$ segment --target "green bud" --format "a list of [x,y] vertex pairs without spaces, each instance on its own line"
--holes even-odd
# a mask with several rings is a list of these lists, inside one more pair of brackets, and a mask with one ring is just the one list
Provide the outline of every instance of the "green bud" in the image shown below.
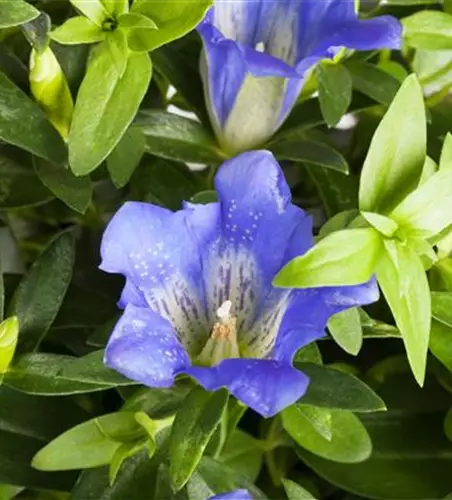
[[0,374],[4,374],[8,369],[14,355],[17,343],[19,331],[19,324],[17,316],[13,316],[0,323]]
[[63,138],[67,140],[74,107],[72,96],[65,76],[52,50],[48,47],[40,55],[34,48],[31,53],[30,64],[30,85],[32,93],[34,97],[46,114],[48,119],[58,131]]

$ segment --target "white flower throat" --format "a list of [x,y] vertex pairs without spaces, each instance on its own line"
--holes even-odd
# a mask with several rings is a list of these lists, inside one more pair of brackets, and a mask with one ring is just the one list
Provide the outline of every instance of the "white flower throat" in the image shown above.
[[227,299],[217,310],[216,315],[218,320],[213,326],[211,334],[203,349],[196,360],[201,364],[213,366],[225,359],[235,358],[239,358],[240,354],[237,339],[237,331],[236,326],[237,322],[237,318],[231,314],[232,302]]

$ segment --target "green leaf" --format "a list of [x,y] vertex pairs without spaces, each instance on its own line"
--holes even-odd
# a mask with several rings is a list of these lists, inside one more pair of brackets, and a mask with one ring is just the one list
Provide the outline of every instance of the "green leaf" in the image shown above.
[[0,139],[8,143],[12,144],[41,157],[57,162],[64,162],[66,157],[66,149],[63,140],[47,119],[37,104],[33,102],[20,90],[0,71],[0,94],[2,98],[0,102]]
[[4,374],[7,370],[13,358],[17,344],[19,329],[19,324],[16,315],[6,319],[0,323],[0,381],[2,380],[1,374]]
[[107,167],[111,178],[116,187],[120,188],[125,186],[129,181],[132,175],[142,158],[145,150],[145,139],[140,129],[131,127],[124,134],[120,141],[107,158]]
[[452,328],[452,292],[431,292],[431,301],[432,315],[435,319],[448,326]]
[[429,349],[438,360],[452,372],[452,351],[450,348],[452,340],[452,327],[440,321],[433,319],[431,325],[429,344]]
[[192,203],[199,204],[208,204],[218,202],[218,195],[216,191],[212,190],[205,190],[207,191],[202,191],[195,194],[190,200]]
[[133,381],[127,379],[104,365],[103,360],[103,351],[97,351],[79,358],[64,355],[45,353],[32,353],[21,356],[10,367],[4,378],[5,383],[13,388],[29,394],[40,395],[65,395],[85,393],[106,390],[115,387],[133,385]]
[[286,408],[283,413],[283,419],[284,415],[290,420],[298,421],[302,417],[307,420],[318,434],[329,441],[332,439],[332,415],[330,410],[328,409],[305,405],[298,403]]
[[111,60],[113,64],[116,69],[118,76],[121,79],[124,75],[125,69],[126,71],[129,55],[129,51],[125,34],[122,30],[116,30],[107,34],[106,40],[106,44],[110,53]]
[[150,0],[135,0],[132,6],[132,12],[146,15],[157,24],[159,30],[146,30],[146,35],[141,37],[145,40],[145,47],[147,51],[154,50],[159,47],[183,36],[188,33],[199,24],[212,4],[212,0],[196,0],[189,2],[182,2],[175,0],[158,1]]
[[364,229],[347,229],[329,234],[305,254],[290,261],[277,275],[273,282],[274,286],[281,287],[310,288],[308,287],[327,286],[358,285],[367,281],[371,278],[382,248],[380,235],[372,228]]
[[269,146],[271,150],[279,160],[289,160],[303,162],[308,164],[322,167],[346,174],[349,172],[349,167],[345,158],[337,151],[326,144],[309,140],[296,138],[298,139],[290,139],[281,141]]
[[52,39],[61,44],[73,45],[93,43],[104,41],[106,33],[97,25],[84,16],[78,16],[69,19],[62,25],[53,30],[50,34]]
[[35,157],[33,159],[35,171],[40,180],[55,196],[63,201],[67,206],[80,213],[85,213],[91,201],[92,193],[92,185],[89,177],[79,178],[75,177],[70,170],[61,165],[56,165],[48,161]]
[[40,12],[24,0],[15,0],[11,2],[0,2],[0,29],[3,29],[20,25],[30,21],[36,18],[40,15]]
[[394,76],[374,65],[366,62],[353,61],[346,63],[346,67],[351,76],[353,88],[378,102],[388,106],[391,104],[400,87],[400,82]]
[[406,197],[391,213],[390,217],[406,230],[424,238],[429,238],[438,234],[450,224],[452,223],[452,212],[450,209],[452,206],[452,169],[441,169],[433,175],[420,186]]
[[170,476],[173,487],[177,491],[181,489],[189,479],[198,464],[209,441],[220,421],[228,399],[228,392],[223,389],[213,393],[207,392],[201,388],[195,388],[186,398],[177,412],[171,435],[169,456],[170,460]]
[[452,441],[452,409],[447,412],[444,423],[444,428],[445,434],[450,441]]
[[115,19],[124,14],[128,12],[129,8],[129,4],[128,0],[101,0],[101,2],[109,14]]
[[[120,471],[123,464],[127,459],[133,456],[143,449],[146,445],[146,441],[137,441],[139,442],[125,443],[121,444],[116,450],[113,455],[110,462],[109,475],[110,483],[111,485],[116,481],[117,476]],[[149,454],[151,459],[153,457]]]
[[320,105],[326,124],[330,127],[335,126],[346,112],[351,102],[352,94],[352,81],[349,73],[343,65],[329,62],[331,61],[323,61],[316,67],[315,72],[318,88]]
[[376,213],[363,211],[361,214],[366,220],[370,224],[378,231],[384,236],[389,238],[393,236],[397,231],[399,227],[396,221],[393,220],[388,217]]
[[296,443],[314,454],[335,462],[348,463],[356,463],[364,461],[370,456],[372,449],[372,442],[365,428],[358,418],[352,412],[341,411],[335,410],[331,412],[331,424],[332,436],[330,441],[326,439],[316,432],[310,423],[290,406],[282,412],[282,420],[284,428]]
[[20,327],[20,339],[29,351],[37,348],[52,324],[62,303],[72,276],[75,254],[73,235],[69,232],[63,232],[54,239],[35,262],[21,282],[14,296],[13,311],[18,318]]
[[311,493],[301,486],[293,481],[287,479],[283,479],[283,484],[288,500],[317,500]]
[[101,0],[70,0],[74,7],[75,7],[89,19],[94,23],[100,27],[102,27],[103,22],[107,20],[110,16],[108,11],[105,8]]
[[95,418],[70,429],[59,436],[38,452],[33,459],[32,466],[36,469],[44,471],[71,470],[96,467],[110,463],[115,453],[122,443],[133,441],[143,437],[143,432],[135,419],[134,413],[128,412],[118,412]]
[[358,354],[362,345],[363,335],[358,308],[352,308],[333,315],[329,320],[327,326],[333,338],[337,343],[341,347],[348,353],[354,355]]
[[376,271],[378,282],[390,307],[405,344],[410,365],[417,382],[422,386],[425,376],[426,363],[430,328],[431,310],[430,290],[421,259],[411,248],[395,241],[386,240],[385,249],[379,260]]
[[261,470],[264,450],[260,442],[249,434],[237,429],[228,439],[224,448],[221,453],[219,460],[223,462],[233,469],[253,482],[256,480]]
[[[392,209],[412,191],[419,182],[426,156],[426,118],[422,90],[416,78],[414,74],[406,79],[374,135],[362,170],[359,195],[359,207],[362,211],[386,213]],[[399,133],[394,133],[395,128]]]
[[360,497],[387,500],[411,500],[440,499],[450,492],[450,471],[452,464],[450,445],[443,433],[442,424],[444,413],[427,415],[411,415],[406,412],[399,411],[386,414],[363,416],[363,421],[372,440],[373,452],[369,459],[358,464],[341,464],[326,460],[301,449],[296,449],[300,458],[321,477],[336,486]]
[[452,49],[452,15],[442,12],[430,10],[425,10],[412,15],[403,20],[404,34],[404,38],[407,44],[414,48],[430,50],[448,50]]
[[448,133],[445,138],[442,149],[441,154],[439,168],[441,170],[452,170],[452,134]]
[[134,123],[145,135],[147,152],[163,158],[184,162],[211,163],[216,164],[221,163],[225,158],[214,138],[200,123],[190,119],[172,114],[165,111],[153,110],[140,113]]
[[351,374],[331,368],[310,363],[304,363],[296,362],[295,365],[298,369],[308,375],[311,381],[309,385],[306,393],[300,401],[300,404],[314,406],[322,408],[353,411],[354,412],[371,412],[380,411],[385,409],[385,405],[382,399],[369,387],[363,382]]
[[69,160],[72,171],[77,175],[86,175],[96,168],[111,152],[118,143],[132,121],[147,90],[150,81],[152,68],[150,60],[146,54],[131,54],[128,59],[127,66],[122,78],[119,78],[116,68],[112,65],[110,52],[104,42],[92,59],[78,94],[69,139]]

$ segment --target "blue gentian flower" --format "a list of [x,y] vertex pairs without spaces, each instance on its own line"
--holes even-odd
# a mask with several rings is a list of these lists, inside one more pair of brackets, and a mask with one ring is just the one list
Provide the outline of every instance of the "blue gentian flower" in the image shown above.
[[402,30],[400,22],[391,16],[382,16],[367,20],[359,20],[356,13],[354,0],[216,0],[213,6],[197,29],[203,40],[204,49],[201,65],[208,108],[215,131],[223,148],[232,154],[255,148],[273,136],[293,107],[305,81],[309,70],[321,59],[334,57],[342,48],[364,50],[385,48],[396,49],[400,47]]
[[178,374],[189,374],[205,388],[213,391],[224,386],[238,399],[264,416],[272,416],[301,397],[308,386],[309,378],[292,366],[292,359],[299,348],[322,336],[329,316],[347,308],[376,301],[379,292],[374,281],[358,286],[292,290],[273,288],[272,280],[278,271],[293,258],[306,252],[313,244],[311,218],[291,202],[290,191],[280,167],[269,151],[247,152],[224,163],[217,173],[215,182],[220,202],[205,205],[185,204],[182,210],[175,213],[156,205],[134,202],[124,204],[110,222],[103,237],[101,270],[124,275],[127,280],[119,304],[125,309],[110,338],[105,353],[106,364],[126,376],[149,387],[170,387]]
[[208,500],[252,500],[252,498],[248,491],[244,489],[238,489],[229,492],[213,496]]

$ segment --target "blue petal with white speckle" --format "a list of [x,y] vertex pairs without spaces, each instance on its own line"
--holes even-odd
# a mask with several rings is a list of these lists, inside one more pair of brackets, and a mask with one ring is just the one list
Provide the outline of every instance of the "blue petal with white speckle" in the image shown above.
[[227,162],[218,170],[215,183],[220,202],[203,205],[185,204],[182,210],[174,213],[150,204],[131,202],[125,204],[112,219],[104,234],[101,251],[103,271],[125,275],[126,284],[119,302],[125,310],[107,345],[105,360],[108,365],[130,378],[151,387],[170,387],[178,374],[189,374],[208,390],[227,387],[234,396],[264,416],[272,416],[301,397],[308,387],[309,379],[291,365],[297,349],[323,336],[328,317],[344,309],[373,302],[378,298],[378,289],[374,281],[354,287],[335,287],[301,290],[275,289],[271,283],[274,276],[292,258],[305,252],[313,245],[311,220],[302,210],[291,203],[290,192],[280,167],[268,151],[256,151],[243,154]]
[[309,70],[321,59],[334,57],[342,47],[353,50],[400,49],[402,29],[400,22],[391,16],[382,16],[366,20],[359,19],[356,13],[354,0],[215,0],[214,5],[198,28],[204,44],[204,50],[202,62],[204,84],[210,116],[218,137],[224,148],[232,153],[251,149],[262,144],[271,137],[287,116],[297,99]]

